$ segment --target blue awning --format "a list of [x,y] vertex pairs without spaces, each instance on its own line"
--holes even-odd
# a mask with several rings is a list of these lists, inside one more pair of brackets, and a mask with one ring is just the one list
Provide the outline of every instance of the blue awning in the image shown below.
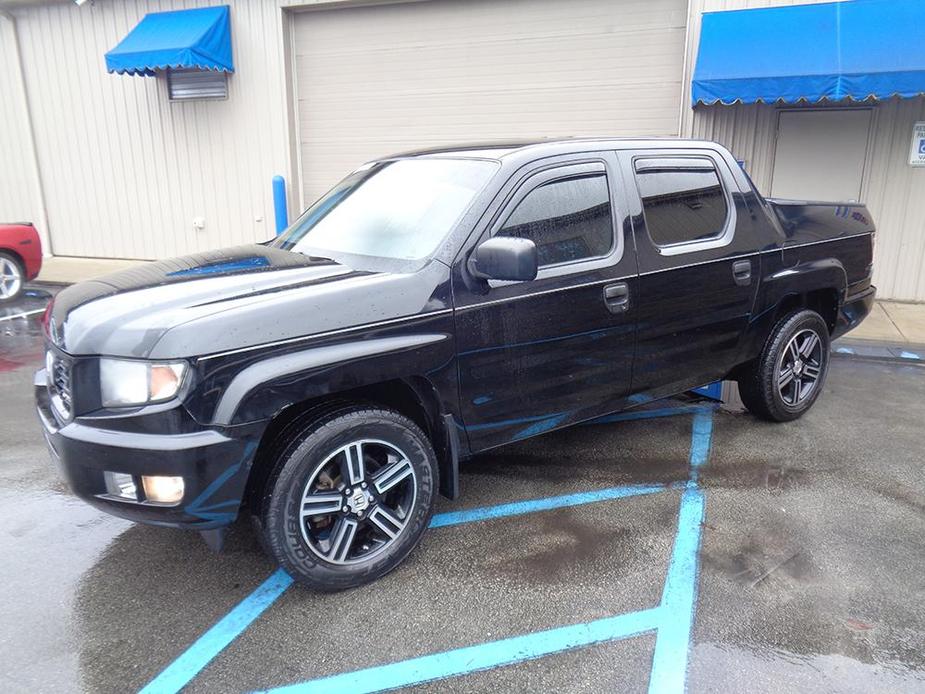
[[105,54],[106,66],[109,73],[152,75],[161,70],[182,68],[234,72],[231,44],[230,13],[228,5],[202,8],[146,14],[134,29],[114,48]]
[[792,103],[801,101],[886,99],[895,96],[910,98],[925,93],[925,0],[854,0],[847,2],[704,13],[697,61],[692,86],[693,104],[776,102]]

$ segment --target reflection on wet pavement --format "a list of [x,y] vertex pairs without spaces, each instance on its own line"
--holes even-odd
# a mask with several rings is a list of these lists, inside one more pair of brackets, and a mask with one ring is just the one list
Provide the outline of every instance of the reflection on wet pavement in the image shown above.
[[0,366],[0,373],[30,365],[41,364],[43,355],[41,336],[41,313],[35,313],[43,310],[57,289],[53,287],[45,288],[35,288],[29,287],[13,303],[0,305]]
[[[784,425],[760,423],[734,406],[716,414],[713,451],[699,478],[706,495],[698,605],[688,676],[689,691],[925,692],[925,473],[921,440],[925,409],[925,368],[838,360],[816,407],[804,420]],[[101,513],[69,495],[46,452],[32,406],[31,373],[42,364],[40,314],[0,322],[0,585],[0,692],[120,692],[140,688],[266,578],[275,569],[261,552],[245,518],[236,523],[224,554],[211,554],[194,534],[135,525]],[[370,664],[645,607],[658,601],[677,518],[677,492],[665,492],[618,505],[597,504],[430,532],[406,565],[373,586],[332,596],[291,589],[191,682],[190,691],[238,691],[303,680],[344,668],[344,652]],[[626,485],[685,481],[691,425],[687,416],[573,428],[499,449],[463,464],[461,500],[438,504],[443,511]],[[419,691],[645,691],[654,639],[643,637],[423,686]],[[42,309],[48,295],[24,296],[18,312]]]

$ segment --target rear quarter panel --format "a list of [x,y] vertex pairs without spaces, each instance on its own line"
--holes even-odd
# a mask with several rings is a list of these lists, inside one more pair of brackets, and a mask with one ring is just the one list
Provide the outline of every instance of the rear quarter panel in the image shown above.
[[35,279],[41,270],[42,260],[42,250],[40,238],[34,227],[29,224],[0,224],[0,249],[10,252],[20,259],[24,267],[25,275],[27,280]]
[[769,221],[776,230],[779,240],[777,247],[763,252],[761,266],[762,278],[754,312],[738,362],[743,364],[759,355],[772,328],[787,305],[800,305],[801,297],[830,293],[839,310],[848,297],[863,293],[871,288],[874,225],[870,213],[863,205],[797,201],[768,200]]
[[847,295],[853,294],[870,287],[873,247],[872,239],[875,229],[870,213],[865,206],[857,204],[817,203],[770,200],[784,235],[782,250],[782,264],[786,269],[809,263],[816,263],[830,259],[838,261],[844,270]]

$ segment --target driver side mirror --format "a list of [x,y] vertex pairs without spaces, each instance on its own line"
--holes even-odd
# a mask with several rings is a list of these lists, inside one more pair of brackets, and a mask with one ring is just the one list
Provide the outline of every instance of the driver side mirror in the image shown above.
[[515,281],[527,281],[535,279],[538,271],[538,257],[536,245],[532,240],[522,238],[497,236],[487,240],[478,246],[469,257],[466,267],[475,278]]

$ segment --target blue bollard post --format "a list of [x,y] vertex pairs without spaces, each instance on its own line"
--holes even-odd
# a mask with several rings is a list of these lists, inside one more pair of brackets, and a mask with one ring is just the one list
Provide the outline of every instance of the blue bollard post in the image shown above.
[[272,184],[274,207],[276,231],[277,236],[288,227],[288,217],[285,182],[284,177],[277,175],[272,178]]

